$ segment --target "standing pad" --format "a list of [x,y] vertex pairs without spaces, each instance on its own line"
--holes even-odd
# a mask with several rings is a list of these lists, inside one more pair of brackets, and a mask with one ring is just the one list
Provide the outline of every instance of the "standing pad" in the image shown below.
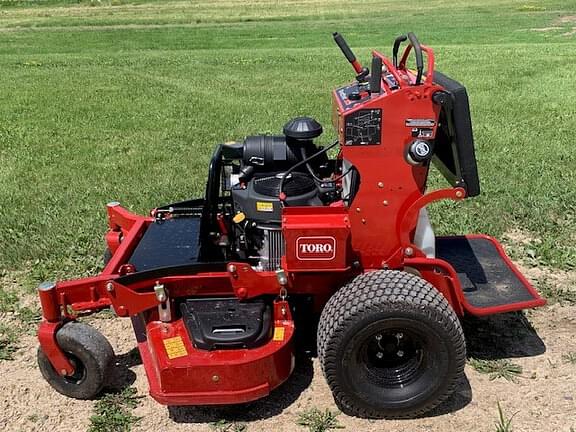
[[165,267],[180,266],[197,263],[199,254],[200,217],[182,217],[151,223],[128,261],[139,272]]
[[486,308],[540,300],[539,296],[531,291],[529,287],[514,273],[511,266],[501,254],[494,242],[487,238],[479,237],[470,238],[456,236],[452,237],[438,238],[436,242],[436,257],[450,263],[458,276],[467,302],[472,306],[478,308]]

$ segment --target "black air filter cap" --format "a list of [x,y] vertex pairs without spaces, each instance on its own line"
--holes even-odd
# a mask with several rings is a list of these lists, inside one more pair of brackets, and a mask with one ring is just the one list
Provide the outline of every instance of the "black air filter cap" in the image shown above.
[[283,131],[286,137],[292,138],[298,140],[308,140],[313,139],[321,135],[323,131],[322,126],[314,119],[310,117],[298,117],[291,120],[284,126]]

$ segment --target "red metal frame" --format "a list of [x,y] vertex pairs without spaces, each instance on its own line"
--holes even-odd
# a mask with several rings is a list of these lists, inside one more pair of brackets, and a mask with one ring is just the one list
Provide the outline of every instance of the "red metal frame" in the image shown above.
[[[499,253],[534,297],[533,301],[482,309],[471,306],[464,297],[458,277],[450,264],[442,260],[427,258],[412,241],[419,211],[430,203],[442,199],[460,200],[465,197],[465,189],[459,187],[425,192],[428,173],[428,165],[411,165],[405,162],[406,147],[413,141],[412,131],[404,122],[410,118],[434,120],[431,139],[435,136],[440,107],[430,101],[433,93],[443,89],[433,83],[434,55],[430,48],[421,46],[428,59],[427,75],[422,85],[414,86],[414,74],[404,68],[411,49],[410,45],[405,51],[398,69],[380,53],[374,52],[398,82],[398,88],[392,89],[383,79],[383,92],[360,103],[346,104],[334,93],[334,115],[341,145],[340,157],[355,166],[361,177],[360,186],[349,208],[342,203],[328,207],[288,207],[283,210],[282,227],[287,247],[280,272],[257,271],[244,262],[229,262],[226,271],[207,271],[191,274],[153,276],[121,284],[120,277],[136,270],[128,261],[154,217],[134,215],[115,202],[108,205],[109,230],[105,238],[112,256],[102,273],[93,277],[63,282],[38,290],[44,319],[39,328],[38,336],[42,349],[56,370],[63,375],[73,374],[73,367],[57,344],[56,333],[65,321],[112,306],[120,317],[138,317],[145,330],[145,338],[139,338],[138,344],[150,385],[151,395],[161,403],[174,405],[197,404],[223,404],[245,402],[264,396],[287,379],[294,367],[292,340],[294,325],[285,295],[308,294],[314,297],[314,308],[317,313],[335,291],[359,273],[381,269],[415,269],[444,295],[458,315],[484,315],[540,306],[546,303],[514,266],[496,241],[488,236],[469,236],[486,238],[495,244]],[[274,336],[263,346],[254,349],[206,351],[195,348],[181,319],[162,322],[158,310],[176,299],[197,296],[235,296],[243,300],[264,295],[279,296],[274,303]],[[380,109],[384,112],[380,145],[346,146],[344,140],[344,116],[365,108]],[[299,245],[310,246],[302,242],[316,239],[329,245],[321,259],[306,259],[298,255]],[[161,285],[169,295],[167,299],[160,298],[153,289]],[[171,355],[167,347],[171,340],[178,343],[177,355]],[[220,216],[218,223],[222,235],[228,234],[225,222]],[[359,72],[362,66],[358,63],[352,66]]]

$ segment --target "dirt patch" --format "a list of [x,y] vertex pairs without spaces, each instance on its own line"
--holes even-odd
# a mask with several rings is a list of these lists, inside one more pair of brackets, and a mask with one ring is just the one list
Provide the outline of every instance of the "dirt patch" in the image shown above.
[[555,26],[551,27],[537,28],[533,28],[529,29],[532,31],[539,32],[549,32],[563,29],[563,27],[560,27]]
[[185,28],[198,27],[199,24],[195,23],[183,23],[179,24],[127,24],[121,25],[117,24],[113,25],[84,25],[62,26],[40,26],[22,27],[18,26],[12,27],[0,27],[0,33],[25,32],[33,32],[37,31],[46,32],[78,32],[101,31],[132,30],[148,30],[157,29],[180,28]]
[[540,243],[541,240],[526,232],[518,229],[514,229],[507,232],[503,236],[505,240],[508,240],[515,244],[520,245],[529,245],[533,243]]
[[[350,431],[438,431],[491,430],[497,414],[497,403],[500,402],[506,414],[514,416],[515,431],[568,432],[576,423],[573,415],[576,411],[576,366],[563,362],[562,355],[576,350],[576,307],[553,307],[528,312],[527,319],[518,314],[507,314],[465,323],[470,353],[479,358],[511,358],[524,369],[518,384],[500,380],[493,381],[467,366],[466,377],[453,397],[432,415],[421,419],[402,421],[371,421],[340,415],[338,421]],[[163,430],[168,432],[185,430],[210,431],[210,423],[223,419],[248,423],[248,431],[302,431],[296,424],[298,413],[310,407],[336,409],[316,359],[301,359],[295,373],[288,382],[266,399],[241,407],[207,408],[182,407],[166,408],[146,396],[134,413],[143,419],[134,427],[135,431]],[[63,431],[79,431],[87,429],[94,402],[69,399],[53,391],[40,375],[35,362],[36,340],[32,335],[21,338],[21,348],[14,361],[0,361],[0,373],[3,379],[0,401],[0,427],[6,431],[49,431],[58,428]],[[134,350],[134,342],[129,320],[120,319],[95,319],[90,322],[109,338],[119,356],[114,382],[119,386],[134,385],[142,395],[147,395],[148,387],[144,371]]]
[[568,16],[563,16],[557,19],[556,22],[562,24],[567,24],[576,23],[576,15],[566,15]]
[[[569,352],[576,352],[576,306],[557,305],[528,311],[524,314],[514,313],[464,321],[469,355],[482,359],[506,358],[522,367],[523,373],[516,384],[500,379],[495,381],[467,366],[465,378],[452,398],[429,416],[420,419],[400,421],[366,420],[340,414],[337,419],[347,431],[428,431],[494,430],[499,402],[507,416],[513,416],[514,431],[567,432],[576,427],[576,366],[562,358]],[[148,383],[138,354],[129,319],[93,318],[86,320],[109,338],[117,355],[117,364],[111,375],[111,385],[117,389],[133,385],[140,395],[146,395],[134,414],[143,418],[133,427],[133,431],[212,431],[211,423],[222,419],[247,423],[249,431],[294,431],[305,430],[296,424],[298,413],[313,407],[336,409],[329,389],[322,375],[316,358],[300,357],[294,374],[286,383],[267,398],[247,405],[235,407],[166,407],[158,404],[148,396]],[[36,338],[32,335],[22,335],[19,340],[19,349],[13,361],[1,361],[0,429],[4,431],[86,431],[89,425],[94,402],[73,400],[58,394],[45,382],[36,366]],[[550,277],[554,284],[576,285],[576,273],[551,271],[539,268],[523,268],[529,278]],[[26,296],[25,304],[33,301],[34,296]]]

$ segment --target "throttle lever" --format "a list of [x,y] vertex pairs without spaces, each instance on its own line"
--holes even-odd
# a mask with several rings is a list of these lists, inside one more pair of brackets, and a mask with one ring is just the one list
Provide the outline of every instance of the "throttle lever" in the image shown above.
[[334,40],[339,47],[346,58],[350,62],[354,69],[357,74],[364,77],[368,75],[368,71],[367,68],[363,68],[352,51],[347,43],[342,36],[338,32],[334,32],[333,35]]

